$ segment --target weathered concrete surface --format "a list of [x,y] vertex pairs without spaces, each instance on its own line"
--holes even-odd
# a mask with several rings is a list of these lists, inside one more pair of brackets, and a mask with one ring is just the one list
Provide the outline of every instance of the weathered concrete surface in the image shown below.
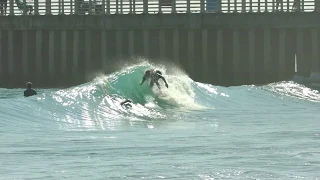
[[320,13],[264,13],[224,14],[159,14],[149,15],[145,14],[135,15],[96,15],[26,16],[0,16],[0,87],[24,87],[25,81],[31,81],[39,87],[66,87],[88,81],[98,72],[110,73],[114,64],[118,64],[120,60],[129,63],[132,57],[141,56],[153,61],[159,60],[173,63],[183,68],[195,81],[226,86],[248,84],[260,84],[290,79],[294,73],[294,57],[298,58],[299,73],[305,75],[311,71],[319,69],[320,35]]

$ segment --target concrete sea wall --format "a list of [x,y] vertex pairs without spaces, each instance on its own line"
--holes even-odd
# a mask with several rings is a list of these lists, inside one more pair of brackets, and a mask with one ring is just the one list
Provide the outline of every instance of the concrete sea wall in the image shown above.
[[116,64],[132,62],[134,57],[145,57],[150,61],[168,63],[173,63],[182,68],[196,81],[225,86],[247,84],[260,84],[290,79],[294,73],[294,61],[296,56],[298,63],[299,73],[306,76],[312,71],[319,70],[319,25],[320,13],[313,12],[309,13],[286,13],[224,14],[220,13],[212,14],[166,14],[110,15],[96,16],[92,15],[30,16],[0,16],[0,87],[23,87],[26,81],[32,81],[38,87],[67,87],[85,82],[93,78],[95,73],[100,72],[109,73],[113,71]]

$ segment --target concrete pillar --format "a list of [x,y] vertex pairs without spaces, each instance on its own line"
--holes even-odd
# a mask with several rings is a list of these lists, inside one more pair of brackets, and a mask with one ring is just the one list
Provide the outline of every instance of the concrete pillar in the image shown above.
[[143,0],[143,14],[148,14],[148,0]]
[[249,64],[250,82],[253,83],[255,79],[255,33],[254,29],[249,29],[248,39],[249,47]]
[[264,75],[264,80],[267,81],[270,79],[269,74],[270,76],[270,72],[271,68],[270,70],[271,52],[271,46],[270,33],[270,29],[266,28],[264,30],[264,62],[263,60],[264,64],[264,71],[265,77]]
[[160,29],[159,32],[159,41],[160,57],[162,59],[164,59],[166,55],[165,39],[165,33],[164,29]]
[[103,68],[106,67],[107,63],[107,56],[106,49],[107,51],[106,44],[107,40],[106,36],[107,38],[106,34],[107,34],[106,30],[102,30],[101,35],[101,59],[102,63],[101,63],[103,66]]
[[194,31],[193,29],[189,29],[188,34],[188,68],[190,72],[190,75],[193,76],[194,74],[194,62],[193,64],[194,58]]
[[129,56],[131,56],[131,58],[134,54],[134,32],[135,31],[131,30],[129,32]]
[[91,63],[92,59],[90,58],[92,57],[91,54],[91,30],[87,29],[86,31],[85,29],[85,71],[87,76],[89,74],[91,70],[91,65],[92,67]]
[[206,77],[209,77],[208,70],[209,66],[208,68],[208,31],[207,29],[203,29],[202,32],[202,42],[201,40],[202,44],[202,66],[203,72],[202,77],[203,81],[207,81],[210,80]]
[[191,13],[191,0],[187,0],[186,4],[187,2],[187,12],[188,14]]
[[302,69],[302,73],[304,68],[303,68],[299,65],[302,65],[303,57],[303,37],[302,30],[303,29],[299,28],[297,30],[297,45],[296,43],[297,51],[296,55],[297,65],[297,72],[300,72]]
[[73,67],[72,69],[74,77],[77,77],[78,73],[78,69],[79,71],[78,66],[79,54],[78,50],[79,44],[79,34],[78,30],[76,30],[74,31],[73,52]]
[[49,71],[50,79],[53,79],[55,69],[54,64],[54,32],[53,30],[49,30],[49,58],[48,56],[49,60]]
[[119,59],[121,58],[122,54],[122,34],[121,30],[117,30],[116,33],[116,58]]
[[26,30],[22,30],[22,59],[23,71],[23,75],[26,76],[28,75],[28,51],[27,53],[28,49],[28,31]]
[[223,58],[223,36],[222,29],[219,29],[217,33],[217,62],[216,60],[217,64],[216,71],[217,71],[219,82],[220,84],[222,81],[222,74]]
[[40,75],[42,72],[42,39],[43,41],[42,34],[42,30],[36,30],[36,63],[37,75]]
[[3,73],[2,70],[3,72],[2,66],[2,62],[3,64],[2,60],[3,62],[2,53],[2,41],[3,43],[2,38],[2,30],[0,30],[0,80],[1,78]]
[[173,55],[175,63],[177,64],[181,63],[179,61],[179,29],[174,29],[173,32]]
[[66,47],[67,49],[66,45],[67,41],[66,30],[62,30],[61,33],[61,71],[63,75],[66,74],[67,66],[67,54]]
[[144,56],[147,56],[148,58],[149,54],[149,32],[146,28],[143,32],[143,38],[144,44],[143,42],[144,46]]
[[279,28],[279,64],[278,75],[278,79],[281,80],[285,77],[286,73],[286,56],[285,58],[286,49],[285,44],[286,46],[286,33],[285,29],[281,28],[280,30]]
[[239,83],[241,77],[239,77],[239,66],[240,50],[239,34],[239,30],[238,29],[234,29],[233,34],[233,65],[233,75],[234,83],[237,84]]
[[312,69],[310,70],[315,71],[320,71],[319,66],[319,56],[318,47],[319,49],[318,42],[318,29],[315,28],[311,30],[312,40]]
[[8,32],[8,71],[11,76],[12,76],[12,75],[14,72],[14,61],[13,56],[14,52],[13,45],[13,32],[14,31],[10,30]]

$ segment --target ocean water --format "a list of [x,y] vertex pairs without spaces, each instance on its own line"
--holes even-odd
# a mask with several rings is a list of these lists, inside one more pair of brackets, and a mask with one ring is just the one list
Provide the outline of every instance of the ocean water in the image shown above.
[[[97,76],[94,80],[81,85],[64,89],[37,89],[39,95],[27,98],[22,97],[24,89],[0,89],[0,180],[27,179],[158,179],[197,179],[201,180],[226,179],[299,179],[310,180],[320,179],[320,93],[316,91],[290,81],[272,83],[262,86],[248,85],[244,86],[224,87],[195,82],[179,68],[154,65],[146,62],[134,65],[127,66],[111,74]],[[139,85],[144,71],[149,68],[161,69],[169,84],[168,90],[163,84],[160,92],[157,87],[150,89],[147,83]],[[133,100],[132,107],[119,105],[125,99]]]

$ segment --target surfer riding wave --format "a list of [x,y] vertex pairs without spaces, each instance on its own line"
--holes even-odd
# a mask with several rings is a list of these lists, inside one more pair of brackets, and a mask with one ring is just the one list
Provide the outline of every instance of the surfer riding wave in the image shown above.
[[146,71],[144,75],[141,83],[139,84],[141,85],[148,79],[150,79],[150,87],[152,88],[154,84],[155,83],[158,87],[160,89],[159,79],[162,79],[164,82],[166,87],[168,88],[168,84],[166,80],[162,75],[161,71],[152,69],[150,69]]

